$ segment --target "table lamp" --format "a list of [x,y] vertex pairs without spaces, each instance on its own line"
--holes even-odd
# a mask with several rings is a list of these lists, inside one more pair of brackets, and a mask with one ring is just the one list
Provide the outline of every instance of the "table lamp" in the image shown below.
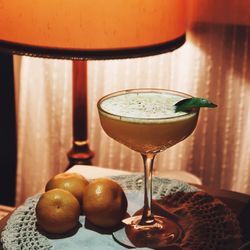
[[93,152],[90,150],[87,135],[87,60],[97,60],[131,58],[154,55],[171,51],[182,45],[185,41],[185,0],[87,0],[35,0],[0,0],[0,50],[7,53],[47,58],[68,59],[73,61],[73,146],[68,155],[70,165],[89,162],[93,156]]

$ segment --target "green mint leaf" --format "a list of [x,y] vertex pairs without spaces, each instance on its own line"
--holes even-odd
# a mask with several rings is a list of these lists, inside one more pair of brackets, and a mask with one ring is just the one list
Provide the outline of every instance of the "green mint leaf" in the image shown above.
[[190,98],[184,99],[180,101],[175,104],[176,107],[175,112],[184,111],[188,111],[192,109],[193,108],[197,108],[204,107],[213,108],[217,107],[217,105],[203,98],[197,98],[194,97]]

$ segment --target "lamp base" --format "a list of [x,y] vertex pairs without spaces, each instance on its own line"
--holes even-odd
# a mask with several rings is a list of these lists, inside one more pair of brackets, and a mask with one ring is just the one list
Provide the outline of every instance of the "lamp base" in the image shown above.
[[68,156],[69,164],[67,168],[68,169],[72,167],[74,165],[92,165],[92,163],[91,161],[94,156],[94,152],[90,150],[88,144],[87,144],[80,146],[74,145],[67,155]]

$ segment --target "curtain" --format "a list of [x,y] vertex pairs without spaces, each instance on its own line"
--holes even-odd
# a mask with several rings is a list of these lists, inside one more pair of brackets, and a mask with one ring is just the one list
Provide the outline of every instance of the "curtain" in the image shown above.
[[19,71],[20,76],[16,86],[17,98],[17,132],[18,140],[17,175],[16,204],[22,203],[27,197],[40,191],[44,188],[45,183],[50,177],[56,173],[61,172],[65,169],[67,159],[66,154],[67,150],[71,147],[72,125],[72,117],[71,112],[72,108],[71,67],[71,63],[67,61],[47,60],[25,57],[20,58],[16,58],[16,69],[19,65]]
[[[88,124],[90,147],[96,154],[93,160],[94,165],[133,171],[142,171],[142,161],[140,156],[109,138],[103,131],[100,125],[96,105],[98,99],[104,95],[114,91],[131,88],[150,87],[171,89],[210,99],[218,105],[217,109],[212,110],[202,109],[197,127],[194,133],[184,141],[158,155],[155,164],[156,171],[160,174],[172,169],[188,171],[200,177],[205,185],[248,193],[250,193],[250,135],[248,129],[250,125],[250,110],[248,102],[250,87],[250,73],[248,69],[250,64],[250,41],[248,19],[233,15],[235,20],[229,20],[212,18],[216,11],[206,14],[213,9],[210,4],[216,4],[216,1],[200,1],[198,5],[192,0],[193,4],[188,10],[190,18],[189,28],[187,32],[187,42],[179,49],[171,53],[144,58],[134,59],[103,61],[88,61]],[[63,171],[67,165],[67,153],[71,147],[72,135],[72,67],[69,61],[20,57],[19,68],[17,75],[18,80],[16,89],[18,106],[18,163],[16,204],[20,204],[28,197],[40,191],[51,176]],[[241,9],[250,10],[248,1],[241,1]],[[228,1],[234,9],[237,1]]]

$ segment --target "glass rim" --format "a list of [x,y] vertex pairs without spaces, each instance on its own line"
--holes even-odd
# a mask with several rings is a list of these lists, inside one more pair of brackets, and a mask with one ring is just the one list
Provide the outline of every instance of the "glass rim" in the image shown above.
[[100,98],[97,103],[97,107],[100,112],[102,112],[107,115],[115,118],[121,120],[121,118],[131,119],[132,122],[132,120],[149,121],[161,121],[166,120],[177,119],[182,118],[191,114],[196,114],[199,112],[199,108],[178,116],[165,117],[157,118],[140,118],[122,115],[119,115],[111,113],[105,110],[101,107],[101,103],[105,100],[115,96],[124,95],[130,93],[148,93],[152,92],[153,93],[163,93],[161,92],[167,93],[174,94],[188,98],[192,98],[193,96],[189,94],[182,92],[174,90],[159,88],[131,88],[133,89],[128,89],[116,91],[108,94]]

